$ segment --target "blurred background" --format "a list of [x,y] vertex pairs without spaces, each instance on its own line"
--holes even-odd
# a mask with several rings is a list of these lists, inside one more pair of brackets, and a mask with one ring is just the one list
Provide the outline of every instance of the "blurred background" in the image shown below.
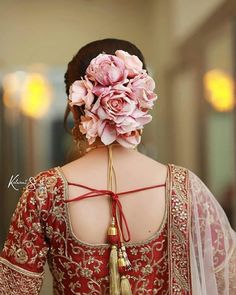
[[[144,128],[142,152],[162,163],[174,163],[188,168],[198,175],[207,185],[222,205],[232,225],[236,230],[236,107],[235,92],[236,70],[236,1],[232,0],[128,0],[111,0],[29,1],[0,1],[0,142],[0,178],[1,182],[0,191],[0,248],[2,246],[8,230],[10,220],[25,181],[40,171],[65,163],[73,142],[63,129],[63,117],[67,99],[64,89],[64,74],[68,63],[81,47],[91,41],[110,37],[129,40],[138,46],[144,54],[149,71],[156,81],[159,98],[153,111],[153,121]],[[51,294],[51,279],[48,270],[41,294]],[[9,186],[9,180],[15,179],[15,187]]]

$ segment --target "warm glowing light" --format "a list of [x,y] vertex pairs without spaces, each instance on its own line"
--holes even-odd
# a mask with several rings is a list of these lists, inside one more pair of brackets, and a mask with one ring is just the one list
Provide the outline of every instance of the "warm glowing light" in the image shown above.
[[3,101],[5,106],[9,108],[14,108],[19,106],[21,97],[22,90],[22,86],[26,77],[26,73],[22,71],[17,71],[14,73],[10,73],[5,76],[3,80]]
[[34,118],[39,118],[43,116],[48,110],[50,106],[52,94],[50,85],[46,79],[42,74],[38,73],[29,73],[21,71],[15,71],[17,72],[7,74],[3,80],[3,97],[4,105],[8,108],[17,108],[21,110],[25,115],[30,116]]
[[51,91],[50,86],[45,78],[41,74],[37,73],[32,73],[28,75],[24,85],[24,89],[21,101],[21,105],[20,105],[22,112],[29,116],[36,118],[42,117],[48,110],[51,102]]
[[218,111],[223,112],[229,111],[233,109],[235,105],[234,88],[234,82],[230,75],[222,71],[218,70],[211,70],[204,75],[204,85],[206,92],[206,98],[209,103]]

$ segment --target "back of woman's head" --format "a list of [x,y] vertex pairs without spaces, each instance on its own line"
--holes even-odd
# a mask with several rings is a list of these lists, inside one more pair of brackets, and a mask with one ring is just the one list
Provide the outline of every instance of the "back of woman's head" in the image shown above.
[[[128,41],[116,39],[104,39],[91,42],[81,48],[68,64],[67,70],[64,77],[66,94],[69,98],[70,92],[70,88],[72,84],[76,81],[84,78],[86,74],[86,71],[92,60],[101,54],[104,53],[108,55],[115,55],[116,51],[123,51],[132,56],[136,56],[136,58],[142,62],[142,67],[144,71],[147,70],[146,67],[144,58],[141,52],[135,45]],[[67,120],[69,115],[72,110],[68,100],[64,118],[64,127],[66,131],[73,135],[74,138],[77,138],[76,142],[79,142],[80,146],[87,145],[85,134],[81,133],[79,128],[73,128],[72,132],[67,126]],[[73,110],[74,121],[78,125],[81,121],[81,119],[84,114],[84,106],[74,105]],[[82,155],[83,153],[84,147],[81,147]],[[77,131],[75,136],[75,130]]]
[[144,68],[146,68],[144,58],[141,52],[135,45],[128,41],[116,39],[102,39],[104,40],[99,40],[89,43],[81,48],[68,64],[68,67],[64,77],[65,77],[66,94],[69,95],[69,89],[71,84],[85,75],[86,70],[91,60],[101,53],[105,52],[106,54],[110,54],[114,55],[116,50],[123,50],[127,52],[132,55],[136,55],[143,63]]

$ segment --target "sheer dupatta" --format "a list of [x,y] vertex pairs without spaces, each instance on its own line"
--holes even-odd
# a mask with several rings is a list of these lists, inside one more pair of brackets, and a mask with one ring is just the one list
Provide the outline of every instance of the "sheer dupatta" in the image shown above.
[[226,216],[222,208],[213,195],[202,181],[192,172],[188,170],[189,174],[189,196],[191,200],[191,220],[190,243],[190,260],[191,270],[192,292],[193,295],[236,295],[236,232],[232,229]]

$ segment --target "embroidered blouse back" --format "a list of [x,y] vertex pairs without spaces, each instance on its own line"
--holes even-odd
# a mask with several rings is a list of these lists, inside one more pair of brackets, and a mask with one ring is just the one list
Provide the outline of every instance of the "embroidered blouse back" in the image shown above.
[[[212,294],[216,295],[225,294],[235,294],[236,286],[236,233],[232,229],[221,207],[205,185],[196,175],[187,169],[173,164],[168,164],[168,177],[166,183],[166,209],[162,224],[156,233],[144,241],[135,243],[127,243],[127,253],[132,264],[132,268],[128,275],[133,294],[158,294],[187,295]],[[15,211],[12,217],[8,235],[0,256],[0,294],[23,295],[38,295],[42,285],[45,261],[48,261],[53,278],[54,295],[91,294],[109,295],[108,257],[110,253],[110,244],[100,244],[96,245],[84,242],[76,237],[71,226],[66,200],[66,189],[65,180],[58,166],[36,174],[34,183],[29,182],[24,189]]]
[[[53,278],[53,284],[54,294],[109,294],[109,270],[108,266],[110,250],[110,245],[105,243],[95,244],[85,242],[79,239],[73,231],[68,204],[68,183],[60,167],[55,167],[37,175],[35,188],[29,184],[25,189],[13,218],[8,239],[4,247],[2,256],[3,266],[6,275],[12,276],[11,269],[20,269],[21,283],[26,282],[20,288],[21,292],[28,285],[27,294],[39,294],[45,261],[47,259]],[[126,243],[127,254],[132,264],[132,269],[128,275],[133,294],[156,294],[164,292],[168,289],[167,237],[167,209],[166,207],[164,217],[158,230],[146,240],[134,243],[130,242]],[[34,283],[29,284],[29,274]],[[14,271],[15,276],[19,274]]]

